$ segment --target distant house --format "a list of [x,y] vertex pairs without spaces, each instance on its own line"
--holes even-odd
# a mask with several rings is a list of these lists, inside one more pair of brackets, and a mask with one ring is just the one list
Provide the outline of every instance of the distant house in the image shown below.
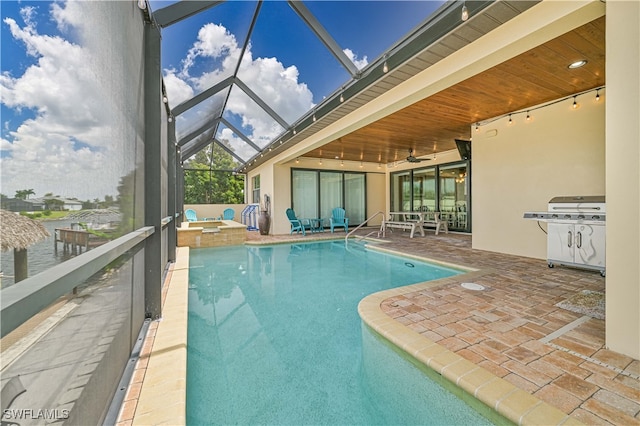
[[14,212],[23,212],[21,211],[32,212],[41,211],[45,210],[45,202],[41,199],[30,199],[8,198],[4,198],[2,201],[2,208]]
[[56,210],[77,211],[82,210],[82,202],[74,199],[68,199],[59,197],[51,196],[46,196],[40,199],[44,205],[48,207],[49,210]]

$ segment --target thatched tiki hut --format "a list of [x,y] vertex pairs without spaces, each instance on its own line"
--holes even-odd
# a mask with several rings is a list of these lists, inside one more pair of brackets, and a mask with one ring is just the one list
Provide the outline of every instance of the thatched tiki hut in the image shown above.
[[46,229],[41,223],[32,219],[4,210],[0,210],[0,241],[2,253],[12,248],[14,251],[14,267],[15,283],[28,277],[27,247],[50,236],[49,232]]

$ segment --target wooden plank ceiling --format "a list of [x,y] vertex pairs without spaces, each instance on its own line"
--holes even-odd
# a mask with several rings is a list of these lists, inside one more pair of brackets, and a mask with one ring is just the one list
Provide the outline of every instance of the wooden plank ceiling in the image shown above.
[[[470,140],[472,126],[476,123],[605,85],[605,18],[601,17],[591,22],[462,82],[314,150],[308,152],[303,156],[315,158],[336,158],[348,161],[360,161],[378,163],[389,163],[406,159],[409,149],[413,149],[415,156],[419,157],[456,148],[455,139]],[[583,68],[569,69],[568,64],[581,59],[589,61]]]

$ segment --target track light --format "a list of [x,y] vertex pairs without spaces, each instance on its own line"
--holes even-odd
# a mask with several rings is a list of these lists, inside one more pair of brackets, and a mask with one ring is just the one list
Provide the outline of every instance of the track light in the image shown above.
[[576,96],[572,97],[574,98],[573,105],[572,104],[573,109],[577,109],[578,107],[577,101],[576,100]]
[[508,124],[511,125],[513,123],[512,118],[510,113],[509,115],[509,119]]
[[461,17],[462,21],[467,21],[469,17],[469,13],[465,3],[463,3],[462,11],[461,13]]
[[599,90],[601,89],[597,89],[596,91],[596,95],[595,100],[598,101],[600,100]]

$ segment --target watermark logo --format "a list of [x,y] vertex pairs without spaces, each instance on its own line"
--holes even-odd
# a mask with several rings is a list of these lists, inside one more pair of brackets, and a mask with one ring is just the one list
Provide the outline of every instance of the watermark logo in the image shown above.
[[67,409],[4,409],[2,413],[2,419],[7,420],[64,420],[69,418],[70,411]]

